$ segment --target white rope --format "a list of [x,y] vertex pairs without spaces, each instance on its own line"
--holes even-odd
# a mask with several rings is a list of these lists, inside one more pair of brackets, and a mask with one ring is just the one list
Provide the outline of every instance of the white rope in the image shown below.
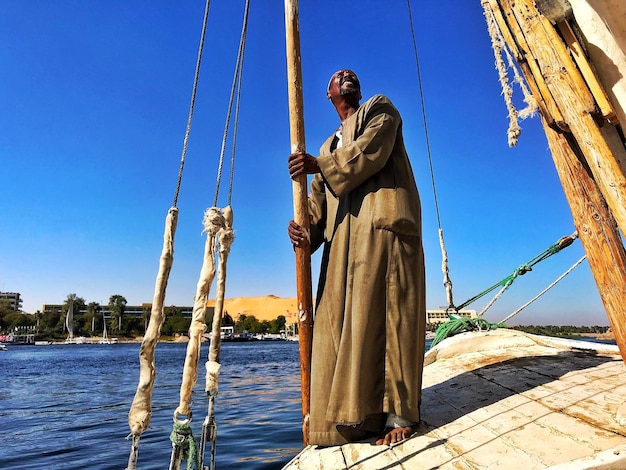
[[514,281],[514,280],[517,276],[517,272],[515,272],[512,276],[506,283],[504,286],[492,299],[483,309],[478,315],[479,318],[483,316],[486,311],[497,301],[510,286]]
[[572,271],[586,259],[586,255],[582,257],[564,273],[551,284],[532,299],[525,304],[520,307],[515,311],[501,321],[500,323],[504,323],[528,306],[544,294],[553,287]]
[[[534,114],[537,109],[537,103],[535,99],[524,84],[522,78],[519,74],[516,66],[506,46],[504,39],[495,19],[495,14],[488,0],[482,0],[482,4],[489,34],[492,42],[492,48],[494,52],[495,64],[498,73],[504,99],[508,112],[509,121],[508,136],[508,145],[511,147],[515,146],[521,133],[518,118],[523,119]],[[513,90],[509,83],[507,71],[507,66],[502,57],[503,53],[507,56],[509,67],[513,69],[515,77],[514,82],[519,85],[524,95],[524,100],[527,104],[527,108],[518,112],[514,105],[512,100]]]
[[[197,379],[197,372],[200,348],[202,336],[206,330],[206,314],[210,288],[215,276],[215,260],[217,235],[224,224],[224,218],[219,208],[213,207],[205,211],[203,222],[204,226],[203,233],[207,233],[203,263],[197,285],[191,324],[189,330],[189,341],[187,348],[180,390],[180,399],[179,404],[174,413],[174,422],[190,422],[190,407],[192,391]],[[180,420],[179,415],[187,415],[186,420]]]
[[152,305],[150,320],[141,344],[139,356],[140,362],[140,370],[138,387],[128,415],[128,421],[132,436],[138,437],[146,430],[150,422],[152,412],[151,401],[153,387],[156,370],[154,359],[155,348],[160,336],[161,328],[165,318],[164,311],[164,303],[166,288],[173,260],[174,240],[178,215],[178,209],[172,206],[167,213],[163,246]]
[[446,294],[448,303],[448,307],[453,307],[452,282],[449,275],[448,260],[447,249],[446,251],[443,235],[443,230],[439,227],[439,234],[440,244],[442,255],[442,271],[444,275],[444,281],[443,283],[446,290]]

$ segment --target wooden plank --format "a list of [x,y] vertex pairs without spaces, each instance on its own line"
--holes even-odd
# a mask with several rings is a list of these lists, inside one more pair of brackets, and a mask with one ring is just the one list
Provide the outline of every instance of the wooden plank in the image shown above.
[[[374,446],[370,441],[331,447],[309,446],[283,470],[346,469],[405,469],[474,470],[478,468],[522,468],[526,470],[543,470],[550,465],[567,465],[574,459],[587,465],[567,468],[626,468],[626,427],[616,431],[615,413],[626,385],[626,369],[615,346],[589,352],[572,351],[572,347],[580,348],[581,342],[558,343],[516,331],[499,329],[494,331],[466,333],[447,339],[435,348],[442,353],[424,369],[424,385],[422,397],[422,419],[415,435],[403,442],[392,446]],[[605,461],[612,450],[612,467],[594,467],[596,463]],[[533,342],[534,346],[517,347],[521,339]],[[520,348],[525,354],[520,358]]]
[[591,93],[594,97],[602,117],[612,124],[618,124],[618,119],[604,89],[597,78],[596,74],[591,67],[580,44],[571,28],[570,24],[567,21],[563,20],[556,23],[562,35],[588,86]]

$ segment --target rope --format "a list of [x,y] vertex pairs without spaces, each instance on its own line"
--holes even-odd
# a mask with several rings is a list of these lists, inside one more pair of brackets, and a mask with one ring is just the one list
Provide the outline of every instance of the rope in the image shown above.
[[474,331],[485,331],[507,327],[502,323],[491,323],[481,318],[460,317],[455,315],[450,315],[450,321],[443,323],[437,328],[434,339],[431,344],[431,349],[446,338],[465,332]]
[[[187,469],[192,470],[194,467],[198,470],[202,470],[200,454],[198,450],[198,445],[193,435],[191,427],[187,424],[181,424],[175,423],[172,431],[170,435],[170,439],[172,443],[173,448],[177,450],[176,454],[180,455],[180,460],[187,460]],[[173,463],[175,467],[178,462],[171,462],[170,468]]]
[[229,193],[228,198],[228,206],[231,202],[233,174],[234,172],[234,157],[238,119],[241,85],[241,80],[243,68],[243,62],[247,32],[247,28],[249,5],[249,0],[246,0],[244,15],[237,58],[230,96],[226,120],[224,130],[219,160],[215,193],[213,206],[217,206],[221,179],[222,170],[226,145],[235,95],[235,91],[237,91],[236,108],[236,115],[234,127],[233,148],[232,152]]
[[582,257],[564,273],[551,284],[532,299],[525,304],[520,307],[515,311],[501,321],[500,323],[504,323],[510,319],[522,310],[528,306],[544,294],[553,287],[572,271],[586,259],[586,255]]
[[449,308],[454,308],[452,290],[452,282],[449,275],[448,260],[447,250],[446,250],[442,228],[436,188],[432,158],[425,107],[425,101],[423,91],[421,76],[421,72],[413,22],[413,17],[410,2],[410,0],[407,0],[408,13],[410,25],[417,72],[418,84],[424,129],[426,146],[431,178],[431,183],[432,187],[438,227],[439,233],[440,244],[442,255],[442,270],[444,278],[443,284],[446,290],[446,294]]
[[[139,383],[128,416],[128,421],[132,436],[138,438],[149,426],[152,412],[151,401],[156,370],[154,358],[156,346],[158,342],[162,325],[165,319],[164,308],[164,302],[166,289],[170,271],[173,263],[174,241],[178,215],[178,208],[171,207],[168,212],[165,225],[164,240],[160,263],[155,285],[155,289],[149,323],[142,341],[139,354],[140,364]],[[131,449],[131,455],[137,452],[134,445]]]
[[173,207],[176,207],[181,185],[183,172],[187,150],[189,137],[194,109],[198,82],[205,37],[208,19],[210,0],[206,0],[203,24],[200,42],[198,52],[194,77],[190,106],[184,139],[182,152],[178,175],[176,188],[173,203]]
[[504,287],[481,313],[481,315],[492,305],[513,282],[516,278],[532,270],[533,266],[542,261],[559,252],[563,249],[571,245],[578,237],[577,231],[571,235],[562,237],[555,243],[526,263],[518,267],[511,275],[507,276],[487,289],[466,301],[459,306],[455,308],[457,312],[463,308],[496,289],[498,286]]
[[190,406],[193,387],[197,380],[197,372],[200,347],[202,336],[206,330],[206,318],[210,287],[215,276],[215,259],[217,234],[224,224],[224,217],[218,208],[212,207],[205,211],[203,222],[204,228],[203,233],[207,233],[207,238],[205,244],[203,263],[197,285],[191,323],[189,329],[189,341],[187,346],[180,391],[180,397],[179,404],[174,413],[174,423],[185,422],[179,420],[179,415],[188,415],[187,421],[190,421],[189,415],[191,411]]
[[[508,145],[511,147],[515,146],[521,133],[521,129],[519,125],[518,118],[524,119],[534,114],[538,107],[535,99],[525,85],[510,54],[497,24],[493,10],[488,0],[482,0],[482,4],[487,25],[488,32],[490,36],[495,59],[495,65],[499,75],[499,80],[502,88],[502,92],[508,112],[509,121],[508,136]],[[524,101],[528,106],[519,113],[512,102],[513,90],[509,82],[507,71],[507,66],[502,57],[503,52],[508,60],[508,67],[512,69],[515,77],[513,81],[519,85],[524,96]]]
[[172,206],[168,212],[165,225],[164,242],[156,282],[150,318],[140,349],[140,370],[138,387],[129,412],[128,421],[133,441],[129,457],[128,470],[134,470],[136,466],[139,438],[149,425],[152,413],[152,394],[156,371],[154,356],[156,345],[160,337],[161,328],[165,319],[164,304],[166,289],[173,261],[174,241],[178,215],[177,203],[179,195],[196,97],[197,87],[209,13],[210,0],[206,0],[201,36],[198,51],[191,100],[176,186]]

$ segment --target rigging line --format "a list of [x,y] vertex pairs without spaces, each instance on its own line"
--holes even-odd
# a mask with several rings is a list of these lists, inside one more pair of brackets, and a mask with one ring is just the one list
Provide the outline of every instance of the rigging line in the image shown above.
[[415,31],[413,23],[413,17],[410,2],[410,0],[407,0],[408,13],[414,52],[416,65],[420,98],[428,160],[429,164],[434,201],[435,206],[442,259],[442,272],[444,276],[443,284],[445,288],[448,305],[449,309],[454,307],[452,288],[452,282],[449,275],[448,256],[445,244],[442,227],[434,174],[434,169],[433,165],[425,107],[425,101],[423,91],[420,65],[415,36]]
[[227,139],[231,116],[235,92],[238,80],[241,76],[241,72],[243,65],[243,58],[245,46],[245,42],[247,33],[247,28],[249,5],[249,0],[247,0],[245,7],[244,16],[235,70],[230,94],[229,103],[221,149],[220,153],[218,169],[214,202],[214,207],[216,207],[218,202],[219,190],[221,182],[221,176],[223,165],[225,148]]
[[409,19],[416,64],[418,80],[418,85],[420,97],[424,127],[427,152],[431,176],[431,181],[433,190],[438,228],[441,229],[441,225],[439,208],[435,182],[433,165],[432,160],[428,129],[425,108],[425,102],[423,92],[420,67],[414,29],[412,12],[410,4],[410,0],[407,0]]
[[210,0],[206,0],[203,24],[197,58],[189,112],[184,139],[182,152],[173,204],[172,206],[176,208],[181,185],[183,172],[187,150],[190,131],[195,104],[196,95],[199,76],[203,50],[209,14]]
[[237,96],[235,108],[235,113],[233,135],[233,140],[231,158],[231,163],[229,185],[227,206],[231,206],[233,187],[234,174],[235,158],[238,126],[239,116],[240,102],[243,67],[243,59],[242,57],[240,68],[239,80],[238,81]]
[[551,284],[538,294],[532,299],[505,318],[499,322],[504,323],[510,319],[522,310],[528,306],[544,294],[553,287],[572,271],[586,259],[586,255],[582,257],[564,273]]

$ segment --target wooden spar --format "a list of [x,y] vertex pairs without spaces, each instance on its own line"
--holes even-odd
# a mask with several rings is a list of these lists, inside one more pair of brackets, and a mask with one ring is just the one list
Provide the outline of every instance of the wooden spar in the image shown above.
[[626,303],[626,252],[617,226],[626,234],[626,178],[619,163],[625,149],[613,146],[607,140],[607,131],[601,131],[594,115],[597,110],[593,95],[552,24],[536,9],[534,0],[490,0],[491,5],[501,9],[499,25],[509,30],[504,36],[512,50],[517,50],[516,59],[521,63],[530,63],[533,67],[522,67],[526,80],[541,85],[532,87],[533,91],[546,89],[548,93],[537,98],[556,107],[564,122],[554,126],[555,116],[542,115],[542,121],[558,173],[593,274],[623,359],[626,363],[626,315],[623,308]]
[[[303,430],[304,447],[308,445],[309,435],[310,387],[313,315],[311,271],[311,251],[309,243],[305,243],[295,249],[296,265],[297,298],[299,313],[299,340]],[[297,0],[285,0],[286,46],[290,126],[291,152],[305,152],[305,142],[301,68],[300,57],[300,46],[298,12],[298,5]],[[301,175],[292,181],[294,204],[294,219],[308,234],[310,230],[307,191],[307,175]]]
[[626,363],[626,324],[623,320],[623,308],[626,297],[626,253],[614,218],[587,167],[582,162],[576,142],[571,138],[550,128],[544,119],[542,121],[553,159],[573,215],[574,223],[586,252],[588,261],[601,297],[606,309],[611,327],[616,339],[622,358]]
[[[517,23],[528,49],[526,61],[536,63],[539,69],[540,77],[533,72],[537,80],[546,84],[567,125],[567,129],[575,138],[596,182],[615,218],[622,232],[626,234],[626,177],[618,161],[626,159],[625,149],[609,145],[596,120],[596,102],[574,61],[567,50],[563,41],[547,18],[538,11],[533,0],[512,1],[508,0],[499,0],[504,10],[509,12],[507,20],[509,24]],[[517,40],[514,32],[513,37]]]

